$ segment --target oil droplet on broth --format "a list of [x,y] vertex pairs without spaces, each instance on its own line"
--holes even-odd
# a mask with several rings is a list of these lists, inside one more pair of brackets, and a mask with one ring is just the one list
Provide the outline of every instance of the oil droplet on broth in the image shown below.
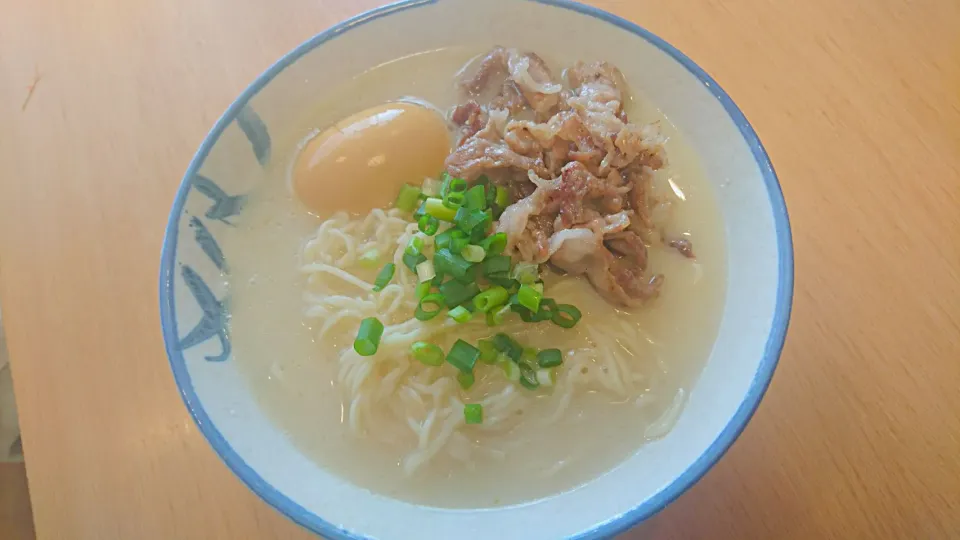
[[361,213],[377,207],[382,208],[392,204],[403,183],[420,184],[425,177],[435,177],[443,168],[444,161],[451,148],[451,134],[441,114],[426,106],[408,102],[394,102],[373,107],[350,116],[308,140],[295,160],[291,169],[291,184],[296,197],[312,212],[323,217],[338,211]]

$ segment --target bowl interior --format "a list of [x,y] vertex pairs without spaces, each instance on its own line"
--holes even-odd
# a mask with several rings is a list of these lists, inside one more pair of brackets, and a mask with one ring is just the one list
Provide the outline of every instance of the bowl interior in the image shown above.
[[[735,439],[754,410],[772,374],[783,341],[792,290],[792,258],[786,213],[774,173],[751,128],[723,91],[697,67],[671,47],[636,26],[589,8],[564,2],[519,0],[421,0],[394,5],[365,15],[320,34],[277,63],[235,102],[211,132],[190,167],[173,210],[162,257],[161,300],[164,335],[177,383],[200,428],[223,459],[254,491],[299,523],[328,537],[429,538],[478,537],[523,538],[598,537],[612,534],[659,510],[700,477]],[[544,52],[566,61],[605,59],[620,67],[630,84],[663,111],[697,153],[722,210],[728,253],[728,281],[722,322],[714,348],[674,429],[664,439],[645,445],[618,468],[573,491],[521,506],[473,511],[433,509],[396,501],[351,485],[305,458],[264,416],[232,361],[226,323],[229,310],[224,272],[230,267],[218,245],[225,237],[243,233],[233,226],[247,192],[266,178],[265,165],[291,155],[290,133],[302,133],[303,110],[314,111],[333,86],[377,65],[420,52],[459,46],[483,48],[497,43]],[[329,122],[388,98],[373,91],[319,111]]]

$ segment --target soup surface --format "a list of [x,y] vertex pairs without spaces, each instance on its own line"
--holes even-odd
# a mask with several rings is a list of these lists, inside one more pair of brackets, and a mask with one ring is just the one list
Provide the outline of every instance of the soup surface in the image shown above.
[[[525,345],[588,352],[594,343],[605,340],[604,327],[616,327],[603,347],[617,352],[638,376],[629,380],[624,391],[612,393],[588,389],[575,393],[560,414],[559,393],[539,392],[525,396],[509,431],[494,433],[464,425],[458,432],[474,451],[468,459],[457,459],[455,451],[439,453],[412,473],[404,464],[410,449],[401,433],[392,444],[377,434],[350,430],[350,404],[341,388],[338,355],[350,347],[357,328],[337,339],[317,339],[323,319],[305,317],[304,293],[310,286],[301,267],[303,246],[332,215],[312,213],[294,194],[301,149],[310,148],[311,135],[363,110],[412,96],[446,111],[461,99],[451,81],[462,65],[482,50],[449,49],[417,55],[380,66],[327,93],[313,111],[304,111],[302,123],[274,136],[276,155],[264,179],[251,194],[237,225],[240,233],[227,238],[223,247],[231,266],[231,332],[235,358],[267,415],[304,453],[329,470],[364,488],[395,498],[438,507],[486,507],[519,503],[567,491],[615,467],[648,440],[656,439],[668,431],[716,338],[726,281],[723,229],[711,188],[694,155],[667,119],[636,92],[623,104],[633,123],[659,122],[670,164],[655,173],[652,188],[671,205],[667,236],[692,240],[696,256],[694,260],[663,244],[649,247],[649,271],[666,276],[659,296],[639,308],[616,308],[598,295],[582,277],[546,277],[546,286],[557,301],[575,304],[582,310],[584,324],[569,330],[547,323],[526,326],[521,337]],[[338,207],[357,220],[368,214],[349,177],[318,178],[327,197],[321,207],[327,213],[333,201],[345,201]],[[606,364],[584,360],[577,369],[607,370]],[[384,179],[383,190],[395,195],[397,186]],[[372,283],[378,267],[360,277]],[[599,331],[585,323],[602,320]],[[369,197],[379,205],[390,197]],[[463,401],[479,397],[463,391]]]

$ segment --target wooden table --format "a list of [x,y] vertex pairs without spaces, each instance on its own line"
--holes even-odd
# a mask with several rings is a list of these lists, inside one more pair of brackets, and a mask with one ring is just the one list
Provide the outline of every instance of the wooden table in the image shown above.
[[[669,539],[960,538],[960,4],[955,0],[813,0],[790,2],[771,0],[596,0],[596,4],[652,29],[690,55],[727,89],[755,125],[780,174],[794,229],[797,285],[793,321],[778,373],[754,420],[725,458],[694,489],[627,537]],[[220,462],[197,430],[177,395],[161,342],[157,303],[158,257],[168,210],[187,162],[214,121],[247,84],[277,58],[320,29],[382,2],[318,0],[87,0],[1,1],[0,16],[0,288],[19,403],[37,537],[44,539],[282,539],[310,537],[247,490]]]

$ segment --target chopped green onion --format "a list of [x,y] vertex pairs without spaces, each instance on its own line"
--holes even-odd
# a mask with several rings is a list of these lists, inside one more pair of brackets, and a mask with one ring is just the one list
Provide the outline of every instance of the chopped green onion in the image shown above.
[[517,293],[518,303],[530,310],[531,313],[535,313],[539,310],[539,306],[542,299],[542,293],[537,291],[535,288],[529,285],[522,285]]
[[487,312],[486,317],[486,322],[488,326],[496,326],[502,324],[506,316],[511,310],[510,306],[503,306],[501,308]]
[[450,251],[454,253],[460,253],[469,245],[470,239],[463,232],[459,230],[455,230],[455,232],[460,234],[453,234],[449,247]]
[[449,229],[445,231],[436,235],[434,239],[435,246],[437,250],[441,249],[448,248],[452,239],[452,234],[455,232],[461,232],[456,229]]
[[451,309],[464,303],[470,300],[480,292],[479,287],[475,282],[465,284],[455,280],[451,280],[444,283],[439,286],[440,294],[446,306]]
[[476,308],[485,313],[500,307],[506,303],[509,297],[509,293],[504,287],[498,286],[493,286],[476,295],[473,299],[473,303]]
[[441,186],[440,195],[441,197],[446,198],[449,193],[463,193],[467,191],[467,182],[462,179],[453,177],[445,173]]
[[416,270],[417,275],[420,282],[428,282],[432,280],[436,275],[435,269],[433,264],[430,260],[426,260],[417,265]]
[[434,217],[439,220],[444,221],[453,222],[456,216],[456,209],[452,209],[445,206],[442,199],[432,197],[428,197],[424,203],[425,213]]
[[517,299],[517,295],[515,293],[511,298],[509,306],[511,310],[519,315],[522,321],[530,323],[536,321],[535,313],[530,311],[529,309],[519,304]]
[[503,252],[507,244],[507,235],[502,232],[498,232],[484,239],[480,245],[485,249],[488,257],[499,255]]
[[438,287],[443,283],[446,276],[441,272],[437,271],[437,273],[435,277],[431,281],[432,285]]
[[554,371],[549,369],[540,369],[536,371],[536,379],[539,385],[542,386],[551,387],[555,385],[556,381],[556,377]]
[[520,377],[519,381],[521,385],[528,389],[533,390],[539,387],[540,383],[537,379],[537,371],[526,363],[519,364],[520,373]]
[[477,346],[481,353],[480,357],[480,361],[491,366],[496,363],[499,352],[491,339],[479,339],[477,345]]
[[483,271],[484,275],[489,276],[496,274],[508,272],[510,271],[511,260],[509,256],[503,255],[495,255],[489,256],[483,261]]
[[562,354],[559,349],[554,348],[552,349],[546,349],[539,352],[536,357],[537,363],[541,368],[551,368],[559,366],[563,363]]
[[434,197],[439,195],[441,186],[439,181],[429,177],[424,179],[421,188],[423,195],[430,197]]
[[557,304],[554,299],[547,298],[541,299],[539,310],[532,315],[533,322],[539,322],[552,320]]
[[410,238],[410,240],[405,248],[404,253],[414,256],[421,254],[424,246],[424,240],[419,236],[415,235]]
[[416,287],[415,291],[415,295],[418,301],[424,298],[430,291],[432,284],[431,282],[420,282]]
[[506,354],[512,360],[518,363],[523,353],[523,347],[512,338],[504,333],[498,333],[493,338],[494,344],[498,350]]
[[395,206],[399,209],[408,212],[412,212],[417,209],[419,202],[419,198],[422,192],[419,188],[405,183],[401,188],[395,203]]
[[439,220],[435,217],[426,213],[418,218],[418,227],[420,231],[429,236],[436,234],[439,228]]
[[519,365],[514,362],[508,360],[500,364],[505,373],[506,377],[510,380],[515,382],[519,381],[521,376],[520,369]]
[[464,404],[464,416],[466,424],[481,424],[483,421],[483,408],[482,404]]
[[376,353],[384,330],[383,324],[376,317],[371,317],[362,320],[359,329],[358,333],[353,345],[355,351],[362,356],[370,356]]
[[486,195],[484,185],[475,185],[466,191],[464,205],[470,210],[484,210],[486,207]]
[[510,276],[523,284],[533,284],[539,277],[539,265],[535,263],[519,262],[513,269]]
[[[438,315],[442,309],[444,304],[444,298],[442,294],[436,293],[432,293],[425,296],[420,300],[414,314],[415,318],[421,321],[427,321],[432,319]],[[427,308],[434,308],[431,310]]]
[[490,283],[506,288],[508,291],[513,290],[519,287],[519,283],[503,274],[504,275],[488,275],[487,278]]
[[378,292],[383,290],[393,278],[395,271],[395,264],[391,263],[387,263],[375,278],[373,291]]
[[467,245],[461,252],[461,256],[466,260],[470,262],[477,263],[482,262],[485,256],[485,252],[483,248],[479,246],[475,245]]
[[371,269],[379,266],[379,251],[376,249],[372,249],[362,254],[359,258],[359,263],[362,267]]
[[468,234],[473,232],[476,227],[484,227],[489,224],[490,216],[481,210],[470,210],[463,206],[457,213],[455,217],[455,222],[458,228]]
[[538,351],[534,348],[524,348],[521,357],[520,363],[528,365],[536,369],[537,363],[537,353]]
[[473,373],[464,373],[462,372],[457,374],[457,378],[458,382],[462,389],[468,390],[472,387],[475,382],[475,377]]
[[414,358],[424,364],[430,366],[439,366],[443,364],[444,358],[443,350],[437,345],[421,341],[419,341],[412,344],[411,349],[411,353]]
[[468,261],[461,256],[453,252],[449,249],[442,249],[437,251],[434,257],[434,263],[438,272],[442,272],[450,275],[456,279],[460,280],[473,281],[476,275],[474,264]]
[[452,318],[455,322],[460,323],[465,323],[469,321],[472,317],[472,313],[463,306],[457,306],[452,309],[448,312],[448,316]]
[[480,351],[465,341],[458,339],[450,350],[446,357],[446,361],[455,367],[460,371],[464,373],[471,373],[480,355]]
[[464,193],[458,192],[449,192],[443,199],[443,203],[447,208],[454,209],[459,209],[464,205],[465,197]]
[[428,259],[422,254],[411,255],[407,253],[403,253],[402,260],[405,266],[407,266],[410,270],[412,272],[416,273],[416,267],[421,263]]
[[574,306],[569,304],[559,304],[556,309],[551,320],[553,323],[564,328],[571,328],[578,323],[582,316],[580,310]]
[[494,202],[496,205],[502,209],[509,206],[510,200],[509,193],[504,187],[500,186],[496,186],[496,192]]
[[544,291],[544,284],[542,281],[538,281],[531,285],[534,289],[542,295]]

